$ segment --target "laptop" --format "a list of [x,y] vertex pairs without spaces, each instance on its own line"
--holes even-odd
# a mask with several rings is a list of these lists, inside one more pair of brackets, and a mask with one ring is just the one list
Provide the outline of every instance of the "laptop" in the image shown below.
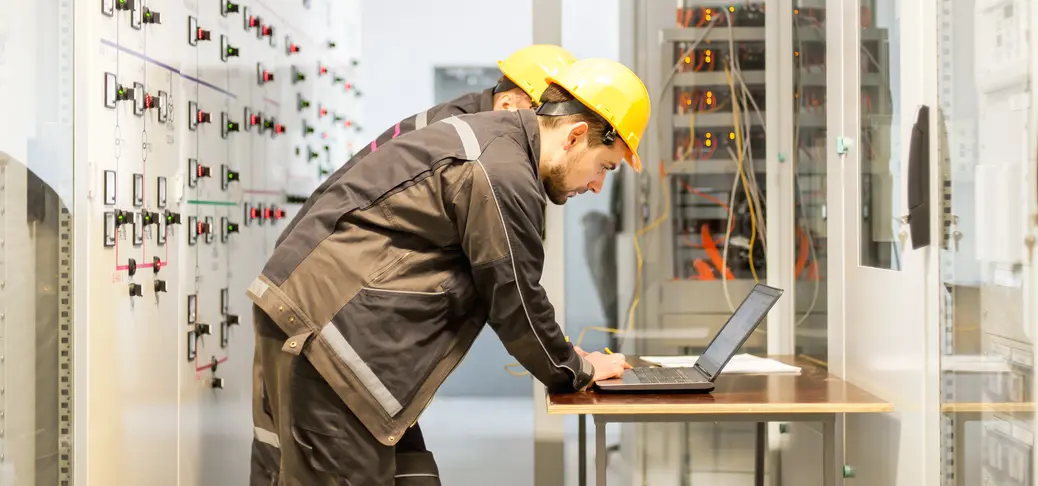
[[595,385],[598,390],[604,392],[663,391],[682,391],[709,392],[714,389],[714,382],[724,367],[742,346],[782,295],[782,290],[758,283],[742,302],[734,313],[716,335],[703,353],[692,367],[637,367],[625,371],[621,378],[599,381]]

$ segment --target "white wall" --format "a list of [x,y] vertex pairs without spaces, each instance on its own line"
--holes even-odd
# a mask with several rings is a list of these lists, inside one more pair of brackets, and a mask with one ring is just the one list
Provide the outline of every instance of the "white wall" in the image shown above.
[[497,60],[530,43],[532,6],[530,0],[511,0],[498,6],[482,0],[423,1],[419,0],[379,0],[363,2],[363,57],[365,65],[360,89],[366,98],[363,128],[368,139],[405,117],[429,107],[434,103],[433,76],[434,66],[495,66]]

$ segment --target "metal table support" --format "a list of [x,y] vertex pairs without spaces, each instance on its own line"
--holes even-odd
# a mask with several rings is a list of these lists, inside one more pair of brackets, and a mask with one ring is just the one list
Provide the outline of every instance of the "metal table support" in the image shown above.
[[[606,486],[606,423],[676,423],[699,422],[753,422],[758,424],[758,434],[762,425],[771,422],[814,422],[823,424],[823,486],[844,486],[842,467],[844,463],[842,448],[842,414],[823,414],[773,413],[769,414],[635,414],[613,415],[594,415],[596,438],[596,485]],[[580,486],[586,486],[586,434],[585,415],[579,415],[579,458]],[[763,440],[763,435],[758,436],[757,481],[763,480],[763,457],[760,446]]]

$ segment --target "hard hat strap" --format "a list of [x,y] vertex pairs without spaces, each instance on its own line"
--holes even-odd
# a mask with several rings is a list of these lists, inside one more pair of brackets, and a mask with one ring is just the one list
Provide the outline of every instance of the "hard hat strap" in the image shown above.
[[611,147],[617,138],[618,134],[615,128],[606,120],[600,115],[589,108],[577,99],[572,99],[564,102],[554,103],[553,102],[543,103],[536,109],[536,114],[540,116],[566,116],[586,113],[590,114],[602,122],[608,129],[603,135],[603,144]]

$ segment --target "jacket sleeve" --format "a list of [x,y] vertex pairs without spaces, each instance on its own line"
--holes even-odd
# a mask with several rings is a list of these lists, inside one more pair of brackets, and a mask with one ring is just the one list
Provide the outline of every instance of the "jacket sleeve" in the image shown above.
[[552,391],[582,390],[589,385],[594,375],[594,369],[588,361],[578,356],[566,340],[556,319],[554,309],[540,283],[544,264],[544,253],[541,238],[545,200],[540,184],[525,153],[512,141],[501,143],[494,141],[477,161],[466,164],[471,173],[453,201],[462,249],[470,261],[474,280],[481,297],[489,307],[489,323],[512,356]]

